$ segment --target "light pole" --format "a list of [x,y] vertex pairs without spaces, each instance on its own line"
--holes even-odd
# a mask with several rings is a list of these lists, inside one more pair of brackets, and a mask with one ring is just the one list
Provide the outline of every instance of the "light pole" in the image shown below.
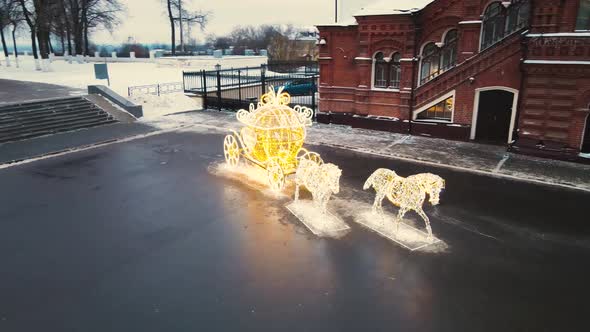
[[335,0],[335,23],[338,23],[338,0]]

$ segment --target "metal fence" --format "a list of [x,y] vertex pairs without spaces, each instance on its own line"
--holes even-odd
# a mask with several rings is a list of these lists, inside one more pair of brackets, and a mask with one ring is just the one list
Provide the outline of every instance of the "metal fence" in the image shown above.
[[183,83],[185,93],[191,93],[202,96],[204,108],[230,109],[229,110],[247,109],[250,103],[256,103],[261,95],[267,93],[270,86],[277,88],[282,87],[292,95],[291,101],[293,105],[302,105],[315,110],[317,103],[317,80],[319,76],[316,72],[300,72],[296,71],[286,72],[276,72],[268,70],[266,64],[259,67],[250,67],[226,69],[221,69],[210,71],[183,72]]
[[182,82],[173,82],[169,83],[165,83],[149,85],[133,86],[128,87],[128,97],[135,96],[141,94],[148,94],[160,96],[162,94],[172,93],[179,92],[183,92],[184,90]]
[[294,73],[315,74],[319,74],[319,66],[317,61],[293,61],[272,60],[268,61],[267,70],[280,73]]

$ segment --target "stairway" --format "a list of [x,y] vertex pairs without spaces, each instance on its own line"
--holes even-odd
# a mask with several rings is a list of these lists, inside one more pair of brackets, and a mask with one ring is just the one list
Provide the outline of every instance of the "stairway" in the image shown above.
[[0,106],[0,144],[8,142],[22,140],[40,136],[109,124],[117,122],[112,116],[88,100],[82,97],[72,97],[70,98],[64,98],[21,103]]
[[494,66],[517,54],[522,53],[522,47],[521,42],[522,38],[521,31],[519,30],[485,50],[468,59],[418,87],[415,93],[415,109],[423,106],[454,89],[458,86],[469,82],[470,77],[474,77],[488,70]]

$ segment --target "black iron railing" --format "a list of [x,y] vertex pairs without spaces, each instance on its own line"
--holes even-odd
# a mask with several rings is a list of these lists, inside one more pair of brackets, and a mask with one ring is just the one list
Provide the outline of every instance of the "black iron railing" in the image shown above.
[[315,109],[317,105],[317,82],[319,75],[314,72],[308,72],[296,70],[289,72],[276,72],[269,69],[266,64],[259,67],[250,67],[187,72],[183,72],[183,82],[184,92],[198,95],[203,98],[203,104],[205,108],[211,108],[235,110],[243,108],[248,108],[250,103],[256,103],[261,95],[267,93],[270,86],[276,89],[281,87],[291,94],[291,100],[293,105],[297,104]]

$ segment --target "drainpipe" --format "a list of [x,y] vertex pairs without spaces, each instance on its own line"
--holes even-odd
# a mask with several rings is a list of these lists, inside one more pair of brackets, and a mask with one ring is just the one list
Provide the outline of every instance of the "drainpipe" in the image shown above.
[[413,49],[412,70],[412,77],[410,95],[409,113],[408,124],[409,124],[408,129],[408,134],[411,135],[412,131],[412,125],[414,96],[416,87],[416,75],[418,68],[414,67],[417,60],[418,27],[417,21],[416,12],[411,12],[411,15],[414,26],[414,45]]
[[[524,68],[524,62],[528,56],[528,39],[526,36],[522,38],[526,41],[522,42],[522,60],[520,64],[520,68],[521,78],[520,86],[518,94],[517,108],[516,110],[514,127],[512,133],[512,142],[510,142],[507,149],[509,152],[513,150],[513,144],[518,138],[519,121],[520,115],[525,86],[526,72]],[[531,27],[531,21],[533,16],[534,10],[534,1],[530,0],[529,1],[530,4],[529,21],[527,29],[530,31]]]

